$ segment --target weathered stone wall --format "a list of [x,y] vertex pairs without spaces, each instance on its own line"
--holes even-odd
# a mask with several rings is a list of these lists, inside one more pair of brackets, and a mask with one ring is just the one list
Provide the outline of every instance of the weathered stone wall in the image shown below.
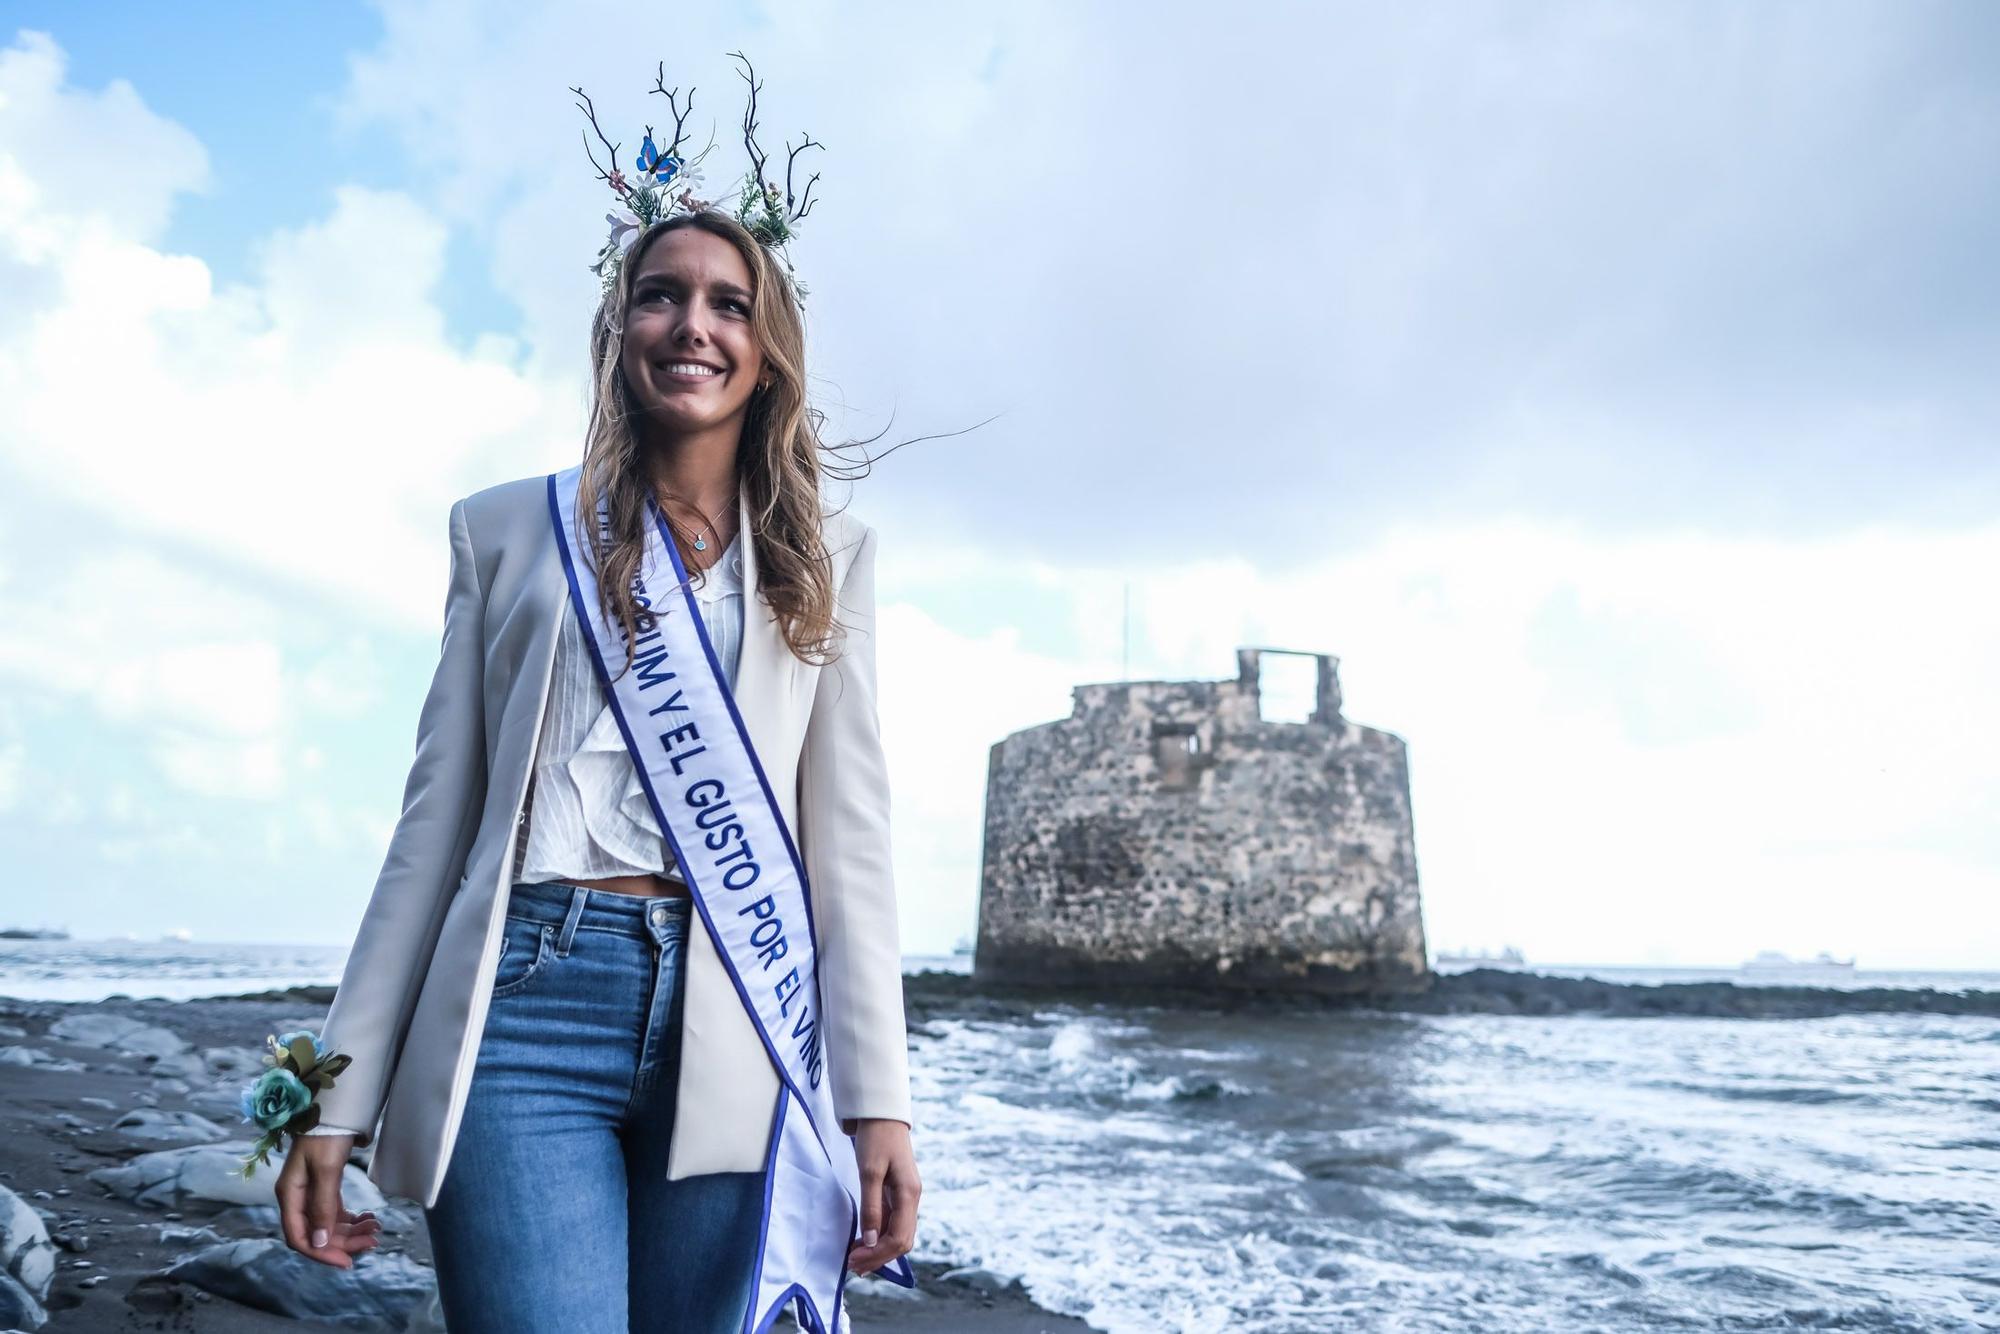
[[1058,985],[1166,984],[1332,992],[1419,990],[1428,985],[1404,741],[1343,719],[1335,659],[1318,654],[1318,706],[1308,723],[1268,722],[1258,717],[1258,649],[1242,649],[1236,680],[1092,684],[1076,687],[1072,717],[1016,732],[990,748],[976,974],[985,979]]

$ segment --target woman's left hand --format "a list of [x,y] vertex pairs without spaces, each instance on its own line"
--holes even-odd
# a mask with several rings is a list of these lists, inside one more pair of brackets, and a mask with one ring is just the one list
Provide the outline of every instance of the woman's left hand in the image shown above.
[[868,1118],[856,1121],[855,1146],[861,1185],[861,1239],[849,1252],[848,1267],[857,1274],[869,1274],[912,1249],[921,1187],[916,1168],[909,1126],[900,1120]]

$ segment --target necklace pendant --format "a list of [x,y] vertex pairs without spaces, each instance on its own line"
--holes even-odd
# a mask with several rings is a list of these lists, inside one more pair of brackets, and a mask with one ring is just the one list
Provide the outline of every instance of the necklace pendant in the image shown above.
[[698,551],[705,551],[707,548],[707,543],[702,538],[697,538],[694,543],[694,549]]

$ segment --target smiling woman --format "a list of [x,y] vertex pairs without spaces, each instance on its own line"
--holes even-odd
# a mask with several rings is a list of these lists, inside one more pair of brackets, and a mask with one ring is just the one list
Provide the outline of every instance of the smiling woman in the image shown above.
[[724,236],[687,224],[652,241],[637,266],[623,340],[621,369],[640,403],[657,424],[676,428],[686,442],[721,433],[738,437],[752,395],[771,387],[751,319],[751,274],[743,256]]
[[[396,832],[321,1035],[354,1063],[317,1101],[319,1131],[297,1141],[277,1184],[288,1241],[308,1256],[342,1267],[376,1242],[373,1222],[339,1209],[347,1149],[380,1135],[369,1176],[424,1206],[447,1323],[483,1332],[635,1328],[690,1334],[765,1326],[790,1303],[807,1329],[836,1324],[846,1269],[909,1281],[918,1196],[873,643],[875,530],[822,498],[827,466],[805,390],[804,329],[788,267],[756,229],[704,204],[667,212],[654,195],[627,192],[642,223],[607,275],[591,336],[592,414],[578,465],[474,492],[454,506],[446,634]],[[648,137],[640,167],[664,178],[678,168]],[[774,186],[744,197],[783,203]]]

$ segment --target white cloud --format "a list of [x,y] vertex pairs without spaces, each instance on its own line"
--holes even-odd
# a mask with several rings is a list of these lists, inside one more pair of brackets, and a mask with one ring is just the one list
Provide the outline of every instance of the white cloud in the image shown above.
[[14,526],[0,534],[0,679],[62,702],[60,706],[129,730],[136,743],[150,739],[169,776],[205,793],[241,788],[220,778],[227,771],[253,775],[267,789],[280,778],[273,760],[275,739],[284,722],[280,646],[270,638],[278,618],[270,604],[219,585],[142,548],[122,543],[64,554],[62,561],[34,558],[44,524],[40,516],[24,516],[37,527]]
[[[1732,963],[1762,948],[1861,954],[1865,965],[1979,966],[2000,957],[2000,835],[1990,819],[2000,800],[2000,609],[1983,590],[1984,572],[2000,567],[2000,526],[1955,535],[1876,529],[1812,540],[1597,535],[1520,522],[1402,529],[1368,550],[1276,573],[1224,558],[1132,572],[1068,563],[1050,596],[1075,621],[1074,651],[1027,652],[1011,628],[973,635],[943,629],[932,612],[990,556],[973,548],[885,556],[882,690],[906,926],[912,948],[942,949],[973,921],[987,746],[1010,731],[1069,714],[1072,684],[1117,678],[1122,582],[1132,581],[1135,680],[1233,677],[1238,644],[1337,653],[1349,719],[1401,734],[1410,746],[1419,863],[1432,946],[1520,944],[1542,961]],[[1015,587],[1044,587],[1055,567],[1028,557],[1016,569]]]
[[19,740],[9,740],[0,744],[0,814],[11,812],[21,805],[21,799],[26,788],[27,772],[27,754],[25,746]]
[[142,242],[156,239],[165,228],[177,195],[208,188],[207,152],[189,131],[150,112],[130,83],[118,78],[96,93],[66,85],[67,58],[50,34],[23,29],[12,46],[0,50],[0,181],[0,245],[14,244],[30,252],[23,257],[39,260],[86,231]]
[[[445,511],[453,496],[541,465],[571,412],[549,383],[523,374],[508,339],[453,346],[434,300],[446,228],[407,195],[340,185],[328,216],[262,241],[252,283],[216,288],[202,259],[156,248],[176,196],[206,186],[206,154],[187,131],[157,116],[121,81],[98,93],[67,84],[63,53],[45,36],[24,32],[0,57],[0,268],[11,293],[0,321],[0,477],[22,502],[0,534],[0,674],[123,727],[168,783],[197,796],[267,797],[284,789],[288,733],[302,708],[357,713],[377,690],[360,636],[317,661],[286,661],[307,617],[352,618],[434,634],[446,577]],[[104,144],[118,145],[115,189],[107,189]]]
[[1006,627],[973,637],[944,628],[918,604],[886,600],[878,613],[878,673],[884,744],[890,762],[892,825],[905,950],[940,954],[973,928],[988,747],[1008,731],[1067,712],[1073,665],[1019,648],[1017,632]]
[[[1350,43],[1277,48],[1277,67],[1188,62],[1196,28],[1107,47],[1097,17],[1040,5],[980,17],[939,10],[890,30],[813,8],[755,41],[773,140],[805,123],[835,151],[803,259],[820,384],[874,411],[899,400],[911,435],[1010,411],[993,429],[897,455],[856,504],[885,533],[881,669],[907,945],[939,950],[972,924],[987,746],[1011,730],[1068,714],[1072,685],[1119,675],[1129,579],[1136,678],[1227,677],[1244,642],[1338,652],[1351,716],[1408,737],[1432,943],[1524,943],[1533,955],[1730,960],[1767,945],[1911,962],[1990,963],[2000,952],[1995,915],[2000,622],[1975,573],[2000,567],[2000,530],[1855,529],[1842,515],[1858,490],[1813,449],[1982,491],[1989,477],[1958,448],[1990,399],[1976,383],[1851,376],[1876,306],[1843,287],[1842,336],[1775,398],[1697,333],[1736,328],[1742,264],[1784,218],[1756,188],[1726,196],[1652,268],[1630,222],[1711,183],[1683,156],[1654,184],[1571,114],[1613,79],[1667,80],[1708,56],[1698,42],[1643,61],[1655,25],[1621,22],[1605,63],[1576,59],[1604,34],[1542,21],[1513,32],[1358,27]],[[68,715],[125,725],[155,771],[122,779],[105,800],[104,855],[143,862],[227,854],[220,834],[152,809],[155,778],[206,799],[289,795],[252,836],[274,860],[382,846],[394,793],[365,810],[315,790],[334,761],[298,720],[393,709],[400,754],[423,682],[387,680],[369,636],[385,627],[436,635],[451,497],[573,458],[598,220],[565,86],[583,80],[621,124],[645,118],[650,57],[607,47],[576,12],[467,27],[455,6],[392,9],[385,46],[357,62],[346,115],[387,123],[435,174],[407,190],[337,186],[327,215],[265,237],[247,283],[218,285],[204,260],[160,248],[176,197],[207,187],[203,147],[123,84],[76,89],[53,42],[25,33],[0,66],[0,481],[31,500],[0,529],[0,679]],[[1514,497],[1529,478],[1693,516],[1684,530],[1448,518],[1439,496]],[[472,227],[523,327],[455,342],[437,304],[454,227]],[[732,163],[737,22],[719,10],[677,37]],[[0,749],[0,807],[77,825],[98,818],[11,736]],[[1835,518],[1787,539],[1715,535],[1717,506],[1821,491]],[[1770,162],[1810,185],[1845,120],[1801,142],[1781,123],[1728,170],[1740,188]],[[1757,291],[1775,336],[1810,325],[1818,268]],[[1271,182],[1290,182],[1311,233],[1269,255]],[[105,142],[131,146],[115,213],[89,167]],[[1885,170],[1879,144],[1832,200],[1882,179],[1928,182],[1932,167]],[[1919,256],[1943,217],[1908,211],[1891,255]],[[1593,219],[1595,250],[1545,225],[1566,197]],[[1419,106],[1396,81],[1414,59],[1442,72]],[[1730,344],[1748,367],[1816,341]],[[1541,192],[1616,168],[1588,199]],[[1976,361],[1940,325],[1938,368]],[[1704,113],[1711,126],[1740,120],[1742,88]],[[1629,412],[1685,388],[1686,415]],[[1519,100],[1549,64],[1562,73],[1545,102]],[[1665,110],[1634,128],[1662,152]],[[1186,376],[1191,353],[1218,358],[1223,374]],[[1828,93],[1795,89],[1808,121]],[[1657,381],[1631,372],[1665,350]]]
[[[397,192],[337,186],[330,215],[263,241],[253,283],[215,288],[201,259],[158,251],[151,241],[175,194],[200,187],[206,175],[200,152],[167,151],[187,135],[151,113],[122,84],[101,95],[65,85],[60,51],[29,33],[0,59],[0,95],[11,113],[0,121],[0,250],[43,301],[0,329],[0,466],[60,497],[104,512],[124,528],[172,540],[412,627],[435,625],[446,568],[445,512],[452,497],[565,456],[578,416],[568,393],[521,370],[506,339],[483,339],[467,351],[451,344],[433,298],[443,264],[445,228],[424,206]],[[130,190],[83,192],[63,172],[62,163],[101,160],[103,143],[131,144],[143,168]],[[122,216],[134,198],[142,217]]]
[[[345,116],[402,141],[422,176],[428,206],[466,222],[542,364],[571,377],[582,356],[604,192],[584,158],[568,87],[581,81],[628,154],[666,104],[646,91],[662,58],[669,86],[696,85],[695,143],[717,132],[711,177],[746,166],[735,128],[744,88],[725,52],[743,48],[757,61],[766,148],[806,128],[827,145],[815,207],[794,250],[809,284],[814,367],[870,431],[894,410],[895,437],[998,423],[900,455],[873,483],[912,534],[1172,561],[1185,543],[1223,543],[1268,566],[1366,546],[1398,519],[1520,511],[1620,532],[1633,525],[1809,533],[1883,514],[1973,524],[1995,508],[1996,330],[1987,236],[2000,224],[2000,191],[1980,168],[2000,137],[2000,102],[1970,10],[1921,24],[1783,3],[1720,21],[1705,8],[1460,5],[1451,23],[1417,21],[1394,7],[1156,5],[1141,23],[1123,6],[791,6],[782,23],[720,7],[687,14],[669,42],[605,43],[628,19],[616,4],[500,5],[475,25],[452,0],[394,6],[379,45],[354,60]],[[1809,26],[1816,58],[1787,60]]]
[[[1545,957],[1636,958],[1659,943],[1684,960],[1732,962],[1763,946],[1966,961],[2000,956],[2000,915],[1976,910],[2000,890],[1989,816],[2000,804],[2000,701],[1986,684],[2000,674],[2000,610],[1982,590],[1982,571],[2000,568],[2000,526],[1956,535],[1872,529],[1809,541],[1646,536],[1617,540],[1519,523],[1404,531],[1369,552],[1276,579],[1230,578],[1209,605],[1239,608],[1236,633],[1252,641],[1339,652],[1349,717],[1402,734],[1411,744],[1420,862],[1434,944],[1520,942]],[[1176,608],[1199,598],[1200,580],[1176,575],[1173,596],[1149,602],[1148,627],[1183,624]],[[1201,653],[1219,663],[1231,630],[1226,610]]]

